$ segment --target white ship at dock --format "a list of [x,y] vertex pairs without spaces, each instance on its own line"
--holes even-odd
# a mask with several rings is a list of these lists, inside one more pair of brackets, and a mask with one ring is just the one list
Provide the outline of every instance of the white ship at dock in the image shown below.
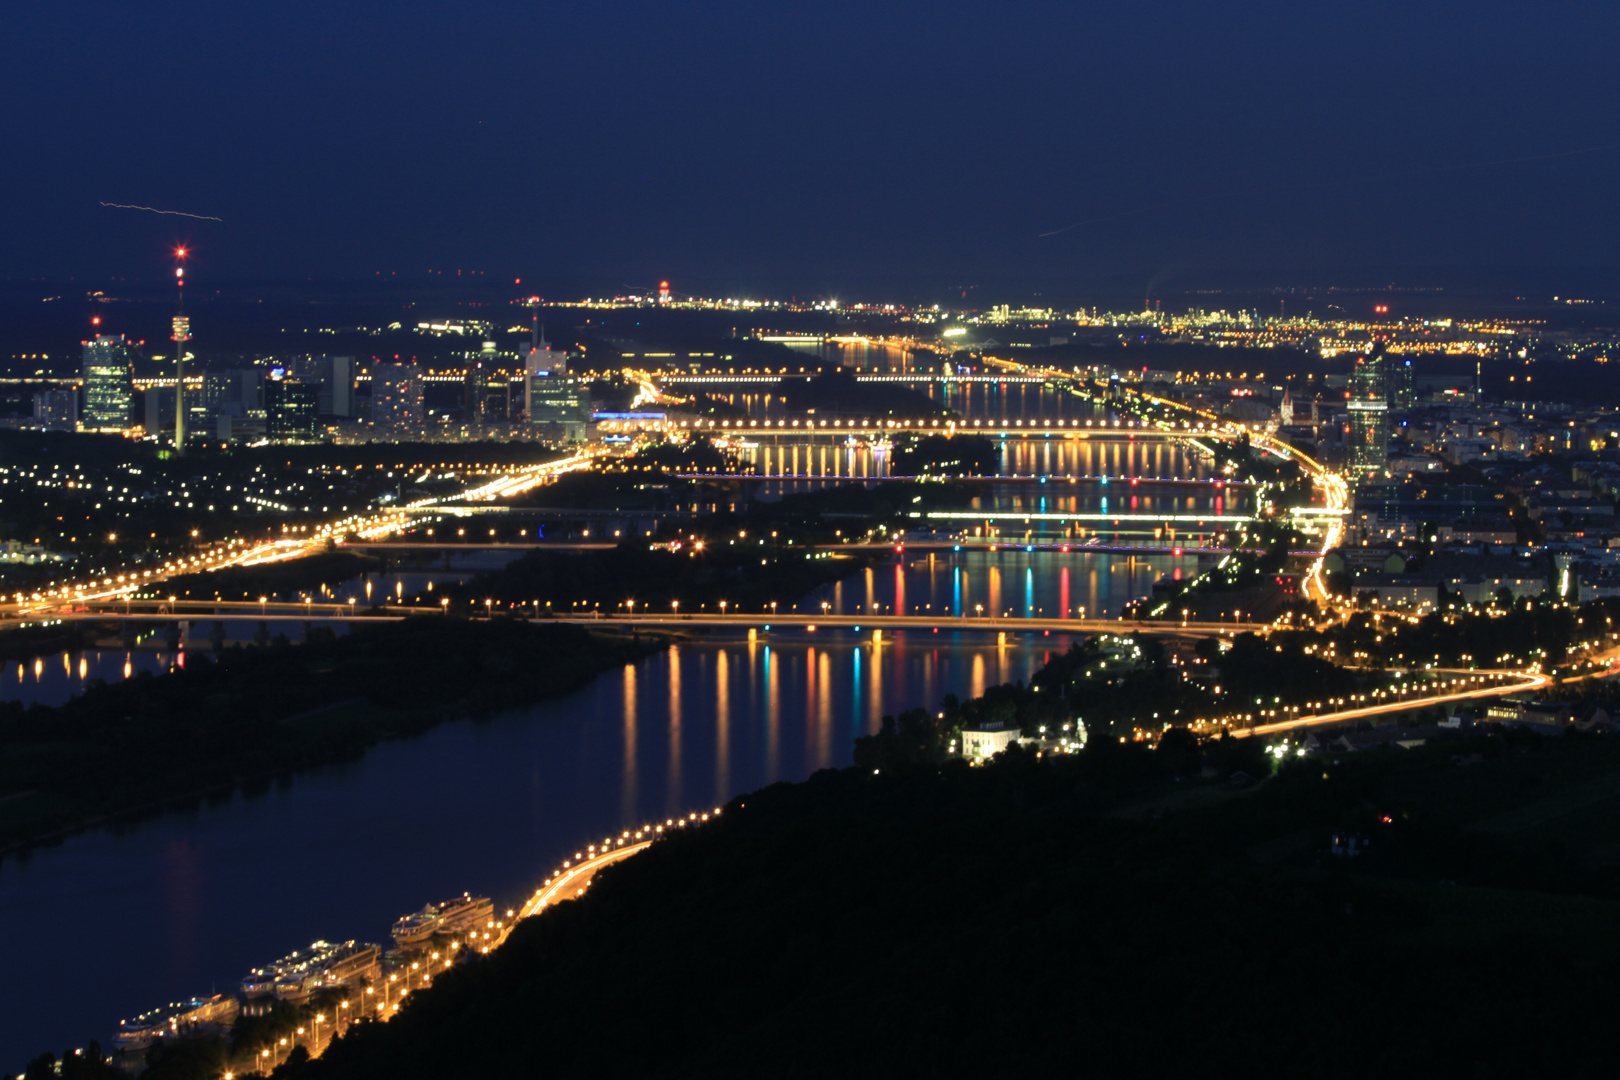
[[393,927],[392,935],[397,945],[403,949],[421,948],[437,935],[454,936],[473,929],[483,927],[493,920],[493,905],[490,897],[474,897],[464,893],[462,897],[424,906],[420,911],[400,918]]
[[298,1002],[323,989],[351,986],[365,979],[375,980],[380,974],[381,946],[351,941],[335,944],[320,941],[260,968],[253,969],[241,980],[241,996],[250,1001],[272,995],[280,1000]]
[[225,1031],[234,1023],[239,1011],[238,1001],[228,994],[170,1004],[144,1013],[131,1020],[121,1020],[114,1044],[118,1051],[139,1051],[149,1048],[161,1039],[195,1035],[215,1030]]

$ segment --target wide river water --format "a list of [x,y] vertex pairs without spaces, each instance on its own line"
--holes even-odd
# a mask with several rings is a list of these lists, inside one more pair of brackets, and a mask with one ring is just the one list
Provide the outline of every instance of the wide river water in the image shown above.
[[[868,633],[770,633],[754,644],[724,635],[680,644],[600,677],[576,694],[480,722],[451,722],[422,737],[377,746],[355,763],[302,773],[253,796],[243,794],[84,835],[0,861],[0,971],[0,1069],[18,1068],[35,1053],[111,1038],[118,1019],[185,996],[231,989],[247,970],[318,938],[384,941],[393,918],[465,890],[494,895],[503,909],[529,893],[559,861],[593,840],[648,820],[723,804],[735,794],[850,762],[854,737],[876,729],[882,715],[1026,676],[1073,640],[1065,634],[1012,633],[1003,648],[988,634],[961,633],[941,630],[891,633],[875,648]],[[1002,611],[1014,630],[1018,616],[1113,612],[1161,575],[1194,572],[1194,558],[1010,550],[908,558],[829,587],[823,598],[842,610]],[[94,674],[114,679],[140,667],[168,668],[173,653],[108,651],[52,657],[0,672],[0,697],[57,702]]]

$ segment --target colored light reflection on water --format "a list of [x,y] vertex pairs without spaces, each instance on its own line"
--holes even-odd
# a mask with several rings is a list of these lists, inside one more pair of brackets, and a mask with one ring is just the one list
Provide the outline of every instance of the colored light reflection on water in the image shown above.
[[1035,550],[1010,546],[994,553],[980,549],[912,555],[866,571],[815,592],[798,610],[849,615],[872,614],[937,615],[943,620],[959,617],[1055,618],[1114,617],[1133,598],[1148,595],[1159,577],[1197,574],[1197,555],[1125,555],[1078,551]]
[[21,1062],[42,1050],[109,1039],[118,1019],[190,994],[227,989],[249,968],[319,938],[384,941],[392,919],[429,901],[476,889],[510,906],[581,845],[651,819],[722,804],[737,793],[849,763],[855,736],[875,729],[882,715],[1027,676],[1071,639],[1059,634],[1019,636],[1005,649],[986,643],[986,637],[899,631],[877,647],[857,636],[816,632],[671,647],[599,678],[579,693],[480,723],[456,721],[419,738],[376,746],[357,763],[303,773],[251,797],[240,794],[115,830],[99,829],[0,863],[0,920],[28,931],[0,938],[0,969],[28,976],[0,981],[0,1061]]

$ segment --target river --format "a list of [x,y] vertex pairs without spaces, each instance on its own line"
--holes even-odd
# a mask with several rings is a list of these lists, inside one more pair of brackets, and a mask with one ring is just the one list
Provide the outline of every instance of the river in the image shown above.
[[879,647],[857,636],[819,632],[682,644],[600,677],[582,692],[482,722],[451,722],[422,737],[377,746],[356,763],[302,773],[255,795],[239,794],[123,827],[99,829],[0,863],[0,916],[7,928],[0,951],[0,1060],[10,1069],[47,1047],[58,1053],[95,1035],[107,1044],[119,1018],[192,994],[229,990],[247,969],[319,938],[383,940],[394,917],[467,889],[494,895],[504,909],[533,890],[551,868],[586,843],[648,820],[723,804],[734,794],[849,763],[854,737],[876,728],[883,714],[1026,676],[1071,640],[1065,635],[1017,635],[1006,648],[952,633],[896,633]]
[[[854,737],[877,728],[881,715],[1026,676],[1073,640],[1068,635],[1015,632],[1019,616],[1111,614],[1162,576],[1196,572],[1194,557],[1005,549],[912,555],[827,588],[808,602],[843,611],[999,612],[1009,619],[1008,644],[949,629],[890,633],[880,647],[857,633],[771,632],[755,643],[718,636],[683,643],[601,677],[574,695],[480,722],[449,723],[422,737],[377,746],[355,763],[309,771],[250,794],[239,793],[116,828],[101,828],[0,863],[0,917],[8,928],[0,955],[0,1068],[19,1067],[32,1054],[111,1038],[118,1019],[188,995],[230,990],[246,970],[319,938],[385,940],[391,920],[428,902],[473,889],[511,907],[579,846],[648,820],[721,804],[737,793],[849,763]],[[4,697],[52,702],[80,689],[85,680],[184,662],[169,652],[91,650],[5,670]],[[416,586],[409,571],[400,579],[379,574],[330,590],[343,599]],[[1071,492],[1030,485],[1008,498],[1071,499]],[[460,577],[473,568],[459,565],[434,576]],[[1210,501],[1224,496],[1205,490],[1187,496]]]

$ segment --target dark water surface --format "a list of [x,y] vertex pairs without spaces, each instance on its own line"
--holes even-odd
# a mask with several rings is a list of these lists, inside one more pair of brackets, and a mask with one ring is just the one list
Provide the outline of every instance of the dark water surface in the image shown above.
[[556,863],[592,840],[648,820],[725,803],[732,795],[850,761],[853,738],[876,727],[882,714],[1026,676],[1070,640],[1064,635],[1015,635],[1004,649],[977,635],[892,633],[879,648],[853,634],[772,635],[758,643],[719,639],[673,647],[601,677],[580,693],[481,723],[457,721],[420,738],[378,746],[357,763],[305,773],[256,796],[239,795],[116,830],[102,829],[0,863],[0,972],[0,1070],[17,1070],[34,1053],[111,1037],[118,1019],[184,996],[231,989],[248,968],[320,938],[384,941],[393,918],[466,889],[494,895],[503,909],[532,891]]

